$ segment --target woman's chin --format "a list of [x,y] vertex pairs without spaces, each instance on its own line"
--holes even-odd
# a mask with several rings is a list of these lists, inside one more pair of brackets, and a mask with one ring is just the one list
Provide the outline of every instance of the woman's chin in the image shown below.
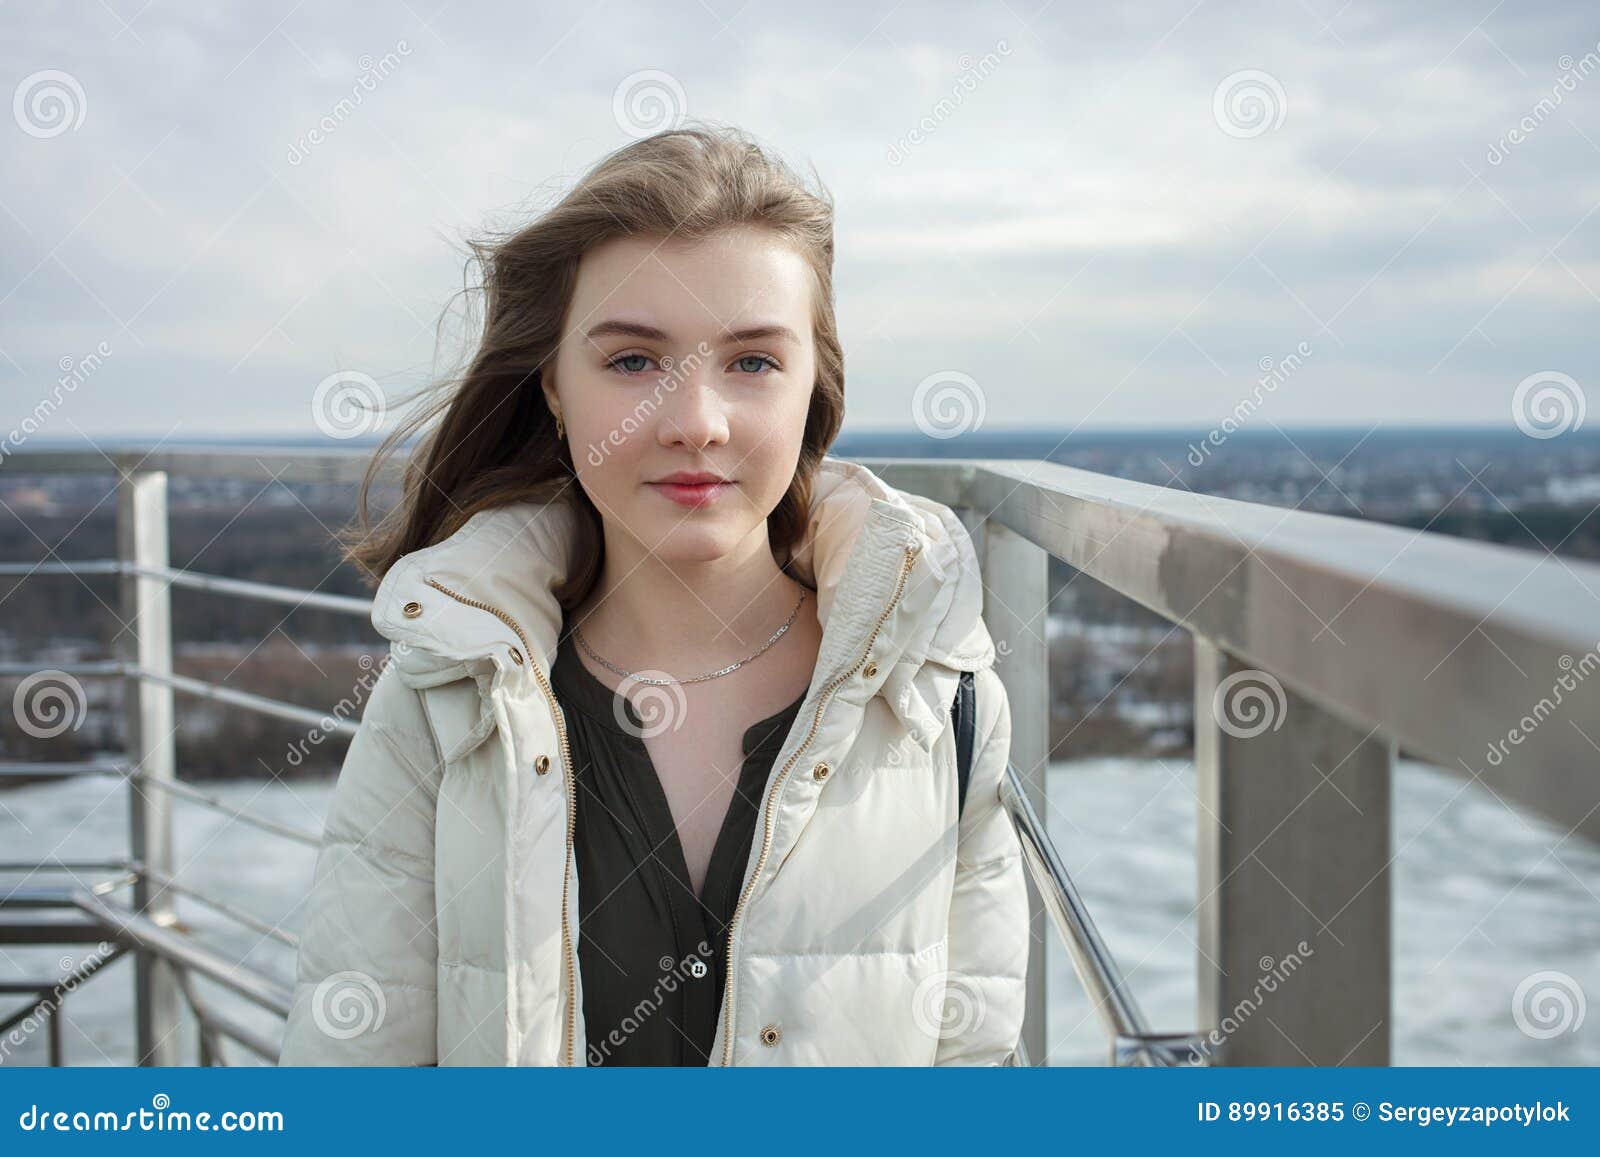
[[669,527],[658,527],[654,536],[645,538],[647,542],[652,542],[651,554],[662,562],[669,564],[697,564],[715,561],[733,552],[741,540],[741,535],[728,525],[716,525],[708,523],[704,525],[681,524]]

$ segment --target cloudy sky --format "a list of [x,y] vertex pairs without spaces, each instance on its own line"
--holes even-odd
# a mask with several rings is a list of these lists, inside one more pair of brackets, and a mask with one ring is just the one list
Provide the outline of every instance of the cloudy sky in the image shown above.
[[12,111],[0,135],[0,418],[12,425],[54,393],[40,438],[316,434],[313,394],[331,374],[365,374],[396,398],[416,390],[440,364],[437,322],[462,283],[465,238],[538,210],[603,154],[682,116],[741,125],[805,172],[814,166],[837,200],[837,298],[847,361],[848,428],[910,426],[919,382],[962,374],[983,397],[985,427],[1214,426],[1290,355],[1303,351],[1267,403],[1276,424],[1512,424],[1516,388],[1533,375],[1566,375],[1578,391],[1600,389],[1600,23],[1591,4],[1347,2],[1070,4],[1063,0],[980,3],[506,3],[424,0],[355,3],[6,3],[0,57]]

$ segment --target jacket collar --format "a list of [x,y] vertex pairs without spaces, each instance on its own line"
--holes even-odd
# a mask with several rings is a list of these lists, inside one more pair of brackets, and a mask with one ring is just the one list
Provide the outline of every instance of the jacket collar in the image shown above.
[[[795,556],[794,573],[815,590],[822,640],[812,689],[855,664],[869,645],[884,684],[898,668],[897,694],[907,696],[915,669],[929,659],[960,670],[992,665],[996,649],[982,619],[982,580],[971,539],[950,507],[892,487],[861,464],[826,456],[817,470],[809,522]],[[412,684],[421,686],[461,676],[463,665],[487,659],[509,676],[517,672],[513,648],[547,675],[558,646],[562,612],[552,589],[569,573],[578,511],[566,503],[515,502],[477,513],[446,539],[401,557],[386,573],[376,592],[370,619],[380,634],[392,641]],[[897,703],[903,718],[935,710]],[[916,558],[895,600],[909,548]]]

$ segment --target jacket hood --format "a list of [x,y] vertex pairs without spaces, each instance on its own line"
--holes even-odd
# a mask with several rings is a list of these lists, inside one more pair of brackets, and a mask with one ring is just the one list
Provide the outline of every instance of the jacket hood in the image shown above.
[[[958,672],[991,666],[997,651],[982,618],[983,586],[974,547],[964,526],[948,506],[889,485],[862,464],[825,456],[815,476],[809,522],[794,555],[793,574],[815,590],[822,637],[811,692],[858,662],[868,645],[881,673],[874,683],[904,723],[929,746],[939,729],[955,675],[913,689],[912,678],[930,660]],[[570,572],[579,513],[570,503],[515,502],[477,513],[446,539],[403,556],[387,571],[374,596],[371,621],[378,632],[393,642],[392,659],[412,686],[429,686],[472,674],[494,686],[523,676],[522,656],[547,676],[559,645],[562,611],[553,590]],[[896,601],[908,550],[916,557]],[[931,686],[941,702],[922,701]]]

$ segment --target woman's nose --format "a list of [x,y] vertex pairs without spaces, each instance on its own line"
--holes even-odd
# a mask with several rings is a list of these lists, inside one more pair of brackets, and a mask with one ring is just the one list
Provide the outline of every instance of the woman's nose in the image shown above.
[[679,383],[663,408],[658,433],[661,440],[666,444],[683,443],[698,446],[727,441],[728,425],[724,398],[717,388],[701,376]]

